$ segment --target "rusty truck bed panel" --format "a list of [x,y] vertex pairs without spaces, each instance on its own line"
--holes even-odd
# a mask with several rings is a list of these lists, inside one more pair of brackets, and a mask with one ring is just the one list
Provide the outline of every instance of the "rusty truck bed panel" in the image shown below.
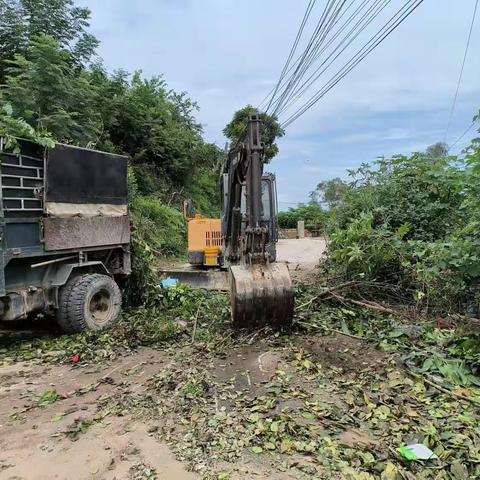
[[130,243],[130,220],[128,216],[123,216],[119,217],[91,217],[87,218],[79,217],[66,218],[48,217],[43,219],[44,231],[44,240],[45,250],[49,251],[80,248],[126,244]]

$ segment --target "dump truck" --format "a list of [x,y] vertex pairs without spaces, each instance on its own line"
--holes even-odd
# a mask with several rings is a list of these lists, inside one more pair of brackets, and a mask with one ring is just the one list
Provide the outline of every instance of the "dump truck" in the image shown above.
[[0,139],[0,232],[2,248],[0,258],[0,320],[7,321],[22,319],[35,312],[53,314],[62,330],[68,333],[102,329],[112,324],[120,313],[122,298],[121,289],[131,271],[130,252],[130,222],[128,210],[127,157],[58,143],[52,148],[45,148],[27,140],[18,140],[8,148],[5,139]]

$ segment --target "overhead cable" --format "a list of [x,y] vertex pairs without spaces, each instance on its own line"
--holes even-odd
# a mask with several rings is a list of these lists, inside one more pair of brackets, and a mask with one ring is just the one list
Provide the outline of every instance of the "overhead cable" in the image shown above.
[[361,17],[354,25],[345,36],[326,57],[320,64],[300,86],[289,94],[287,99],[278,111],[279,116],[285,111],[307,91],[330,67],[341,55],[375,19],[388,4],[392,0],[381,0],[376,4],[372,5]]
[[368,56],[379,45],[422,4],[424,0],[409,0],[358,52],[334,75],[330,79],[326,84],[313,95],[298,109],[285,120],[282,124],[282,128],[289,126],[314,105],[322,98],[348,74],[352,70]]
[[458,97],[460,87],[467,58],[472,35],[474,25],[478,8],[479,0],[476,0],[475,3],[471,22],[467,39],[467,41],[463,57],[460,73],[458,79],[455,93],[454,97],[450,111],[447,125],[444,136],[444,141],[446,141],[447,136],[450,129],[456,105]]

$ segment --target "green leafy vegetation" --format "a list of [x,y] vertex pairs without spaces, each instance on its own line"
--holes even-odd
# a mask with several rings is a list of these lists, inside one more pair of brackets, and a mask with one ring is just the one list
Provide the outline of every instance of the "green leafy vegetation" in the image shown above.
[[[266,478],[287,474],[294,478],[399,479],[454,479],[478,476],[479,440],[477,427],[480,390],[473,363],[468,360],[465,332],[417,317],[413,318],[379,314],[358,306],[339,306],[332,295],[324,294],[333,288],[320,278],[315,282],[298,288],[294,329],[286,335],[270,332],[232,333],[228,318],[228,297],[181,287],[159,291],[149,299],[146,308],[135,309],[110,331],[58,337],[52,336],[19,342],[9,341],[1,354],[2,361],[33,359],[44,362],[70,362],[74,354],[81,354],[80,364],[72,368],[100,366],[108,359],[114,360],[142,345],[162,350],[165,362],[151,376],[142,376],[143,388],[136,388],[139,378],[116,370],[117,363],[104,364],[105,371],[111,376],[120,376],[109,393],[99,392],[96,408],[86,411],[62,430],[69,439],[75,440],[87,433],[90,427],[113,416],[130,416],[148,425],[151,435],[168,444],[176,456],[204,478],[229,478],[227,473],[239,470],[247,477],[252,468]],[[423,462],[408,462],[398,452],[399,447],[421,441],[440,458]],[[41,397],[47,399],[44,407],[61,411],[64,399],[49,391]],[[97,388],[99,383],[83,387],[75,393],[78,397]],[[469,340],[478,349],[479,342],[470,335]],[[123,367],[130,369],[133,361]],[[458,471],[468,476],[458,477]]]
[[327,266],[331,273],[340,275],[346,278],[397,286],[403,302],[413,303],[420,309],[443,311],[478,311],[478,284],[480,277],[479,202],[480,142],[476,138],[460,157],[445,156],[445,148],[429,148],[426,153],[416,153],[409,157],[401,156],[381,159],[372,165],[363,165],[357,170],[350,172],[351,180],[342,194],[342,200],[331,207],[329,214],[329,244]]
[[[278,154],[278,147],[275,142],[275,140],[284,136],[285,132],[281,127],[276,117],[260,111],[259,116],[262,121],[261,130],[262,142],[264,143],[265,159],[267,162]],[[235,112],[232,120],[223,130],[224,135],[234,144],[241,138],[246,130],[249,115],[253,112],[257,111],[254,106],[249,105]]]
[[318,204],[310,203],[312,204],[301,204],[296,207],[292,207],[285,211],[279,212],[278,217],[278,223],[280,228],[297,228],[298,221],[302,220],[305,221],[305,227],[309,230],[317,232],[321,232],[324,230],[327,218],[327,212],[321,208]]
[[54,390],[49,390],[44,392],[38,401],[38,406],[41,407],[45,407],[51,404],[56,402],[60,397],[58,393]]
[[[142,297],[144,302],[142,306],[125,310],[118,322],[108,331],[89,331],[76,335],[67,336],[50,330],[38,335],[33,339],[6,333],[0,337],[0,361],[7,362],[30,360],[45,362],[66,362],[71,363],[74,356],[79,355],[81,361],[98,361],[112,359],[143,346],[166,348],[186,338],[189,340],[193,324],[197,323],[196,341],[207,342],[210,348],[215,349],[215,345],[226,345],[225,333],[228,328],[229,313],[227,299],[225,295],[191,289],[184,285],[166,290],[156,283],[150,286]],[[46,392],[50,398],[51,392]]]
[[317,186],[315,190],[310,193],[311,203],[319,205],[324,205],[329,208],[336,206],[341,205],[348,188],[347,182],[337,177],[333,179],[320,182]]
[[[311,202],[278,215],[281,228],[295,228],[298,220],[305,220],[307,228],[328,232],[329,246],[323,276],[297,288],[294,326],[291,332],[235,332],[230,328],[228,296],[181,287],[166,289],[159,287],[155,267],[160,256],[181,256],[185,250],[185,225],[179,207],[183,198],[192,198],[196,209],[205,215],[219,215],[218,174],[223,152],[202,140],[202,129],[195,118],[196,104],[183,93],[172,92],[162,77],[145,78],[141,73],[107,72],[96,55],[97,40],[87,32],[90,12],[68,0],[5,0],[0,2],[0,57],[0,133],[13,146],[18,135],[49,147],[57,141],[129,155],[129,198],[133,223],[133,274],[129,281],[128,308],[111,330],[66,336],[50,330],[33,338],[19,331],[1,336],[0,361],[7,364],[23,361],[69,364],[72,369],[106,367],[112,376],[114,360],[145,346],[160,351],[170,360],[146,379],[142,389],[134,388],[124,371],[112,394],[98,396],[97,412],[86,411],[62,432],[75,441],[108,415],[131,416],[156,424],[151,433],[170,445],[176,456],[204,478],[226,479],[237,474],[247,478],[253,465],[257,476],[289,474],[292,478],[403,479],[461,479],[480,477],[480,440],[478,431],[480,396],[480,340],[477,321],[463,318],[465,311],[476,315],[480,267],[480,140],[474,140],[460,157],[451,157],[442,143],[409,157],[397,156],[358,168],[347,183],[339,178],[320,183],[311,196]],[[32,404],[14,415],[18,420],[32,409],[58,409],[66,397],[51,388],[34,395]],[[409,462],[398,454],[399,447],[421,441],[440,458],[423,462]],[[274,139],[284,135],[275,118],[263,115],[267,160],[279,151]],[[224,132],[232,142],[243,132],[251,105],[237,112]],[[156,474],[146,465],[138,465],[138,476],[154,478]],[[72,393],[79,396],[100,386],[94,382]],[[67,414],[56,412],[55,422]],[[381,305],[367,299],[386,300]],[[424,312],[437,314],[425,319]]]
[[130,206],[134,223],[132,293],[130,297],[142,301],[146,285],[154,279],[154,266],[160,256],[179,256],[185,252],[185,228],[180,212],[183,198],[191,198],[197,210],[206,215],[219,215],[218,176],[223,152],[216,146],[202,141],[202,128],[194,116],[199,107],[186,94],[172,91],[161,76],[146,78],[138,71],[131,74],[124,71],[107,72],[96,54],[97,40],[88,32],[90,12],[87,8],[77,7],[72,0],[57,0],[53,2],[6,0],[0,3],[0,49],[0,83],[4,84],[0,92],[0,136],[5,137],[9,147],[15,147],[15,137],[28,138],[42,145],[51,147],[58,142],[128,155],[129,159]]

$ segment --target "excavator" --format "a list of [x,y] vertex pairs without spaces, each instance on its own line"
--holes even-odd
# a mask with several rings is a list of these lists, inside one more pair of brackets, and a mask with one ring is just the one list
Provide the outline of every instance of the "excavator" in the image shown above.
[[275,178],[272,174],[263,174],[264,158],[264,149],[261,138],[261,119],[258,112],[252,112],[249,116],[246,128],[237,142],[229,149],[223,166],[220,184],[222,199],[222,212],[221,219],[210,219],[197,215],[193,216],[189,213],[191,206],[188,202],[184,204],[184,214],[188,221],[188,240],[189,262],[194,266],[206,268],[214,267],[228,270],[232,322],[235,328],[244,329],[259,329],[267,326],[278,329],[288,328],[292,322],[294,303],[293,286],[287,266],[283,263],[276,262],[276,243],[278,239],[278,228],[276,219],[277,201]]

